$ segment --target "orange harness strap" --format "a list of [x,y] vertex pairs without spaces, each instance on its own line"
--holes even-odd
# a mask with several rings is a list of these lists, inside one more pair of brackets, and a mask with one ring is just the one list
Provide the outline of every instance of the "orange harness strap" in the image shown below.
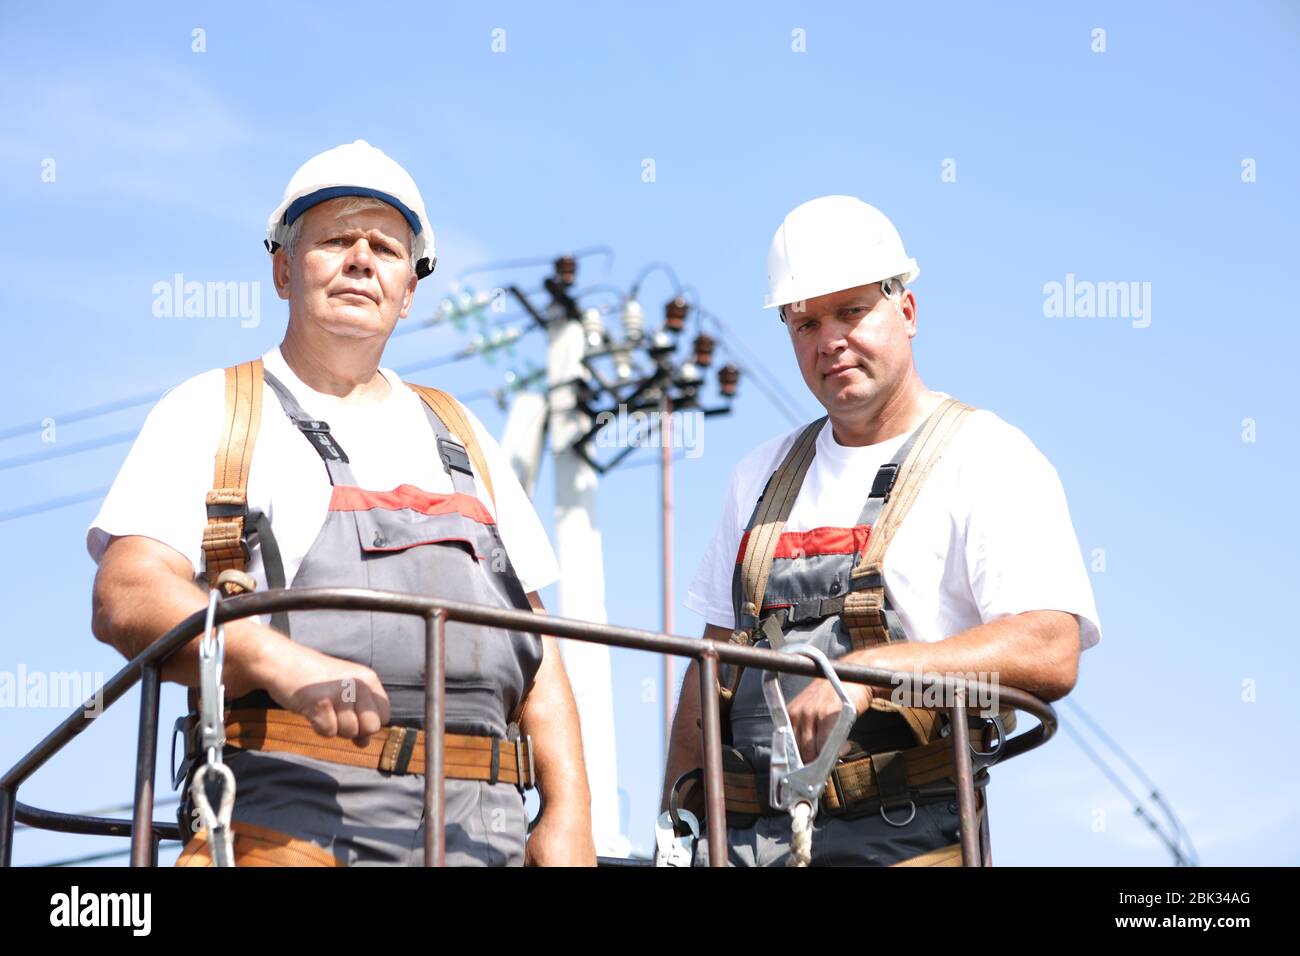
[[447,393],[432,387],[407,383],[442,422],[463,444],[477,474],[481,479],[495,507],[495,494],[489,470],[482,449],[462,407]]

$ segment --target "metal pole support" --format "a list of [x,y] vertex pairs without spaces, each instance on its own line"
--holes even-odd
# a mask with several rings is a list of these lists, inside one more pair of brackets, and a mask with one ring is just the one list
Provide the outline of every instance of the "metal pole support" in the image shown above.
[[718,697],[718,655],[714,648],[706,647],[700,657],[701,726],[704,757],[704,774],[707,832],[710,867],[726,867],[728,859],[725,825],[725,803],[723,793],[720,713]]
[[15,824],[15,816],[17,803],[15,791],[5,788],[0,788],[0,867],[8,867],[12,865],[12,848]]
[[130,858],[132,867],[147,867],[156,865],[156,842],[153,831],[154,791],[160,699],[160,664],[150,663],[141,667],[141,698],[137,748],[137,756]]
[[447,616],[445,611],[439,610],[426,616],[426,671],[424,713],[425,745],[425,781],[424,798],[425,820],[425,866],[440,867],[445,866],[445,783],[444,779],[445,755],[445,631]]
[[960,838],[963,866],[970,867],[979,867],[982,863],[979,844],[979,828],[976,818],[976,812],[969,728],[967,722],[965,691],[962,686],[954,687],[953,705],[949,710],[953,751],[956,769],[958,802],[960,822]]

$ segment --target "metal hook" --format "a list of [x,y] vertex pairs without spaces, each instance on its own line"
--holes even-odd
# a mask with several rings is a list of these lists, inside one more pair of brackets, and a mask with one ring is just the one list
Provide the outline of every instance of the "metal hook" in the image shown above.
[[[230,827],[236,788],[235,778],[229,767],[221,763],[209,763],[200,766],[195,773],[191,787],[191,797],[207,832],[210,856],[215,867],[235,867],[232,834]],[[221,796],[217,810],[213,811],[206,787],[209,773],[216,775],[221,781]]]
[[205,750],[209,764],[219,764],[226,739],[224,727],[224,687],[222,679],[224,663],[224,626],[214,628],[216,606],[221,595],[214,588],[210,593],[204,633],[199,646],[200,680],[200,716],[201,748]]
[[798,802],[811,804],[814,817],[821,796],[841,748],[857,718],[857,713],[830,661],[821,650],[808,643],[793,643],[781,648],[782,653],[805,656],[816,662],[842,702],[841,710],[820,754],[806,766],[799,751],[776,671],[768,671],[764,673],[763,691],[774,725],[770,774],[769,802],[775,808],[791,811]]

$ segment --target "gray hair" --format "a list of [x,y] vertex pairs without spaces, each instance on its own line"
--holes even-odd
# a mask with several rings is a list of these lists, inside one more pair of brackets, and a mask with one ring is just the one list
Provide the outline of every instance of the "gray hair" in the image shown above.
[[[394,208],[389,204],[373,197],[357,196],[344,197],[336,208],[336,214],[346,215],[374,208]],[[305,213],[299,216],[290,226],[284,244],[285,251],[290,259],[294,258],[301,233]],[[407,256],[413,271],[415,266],[412,256],[414,245],[414,232],[407,223]]]

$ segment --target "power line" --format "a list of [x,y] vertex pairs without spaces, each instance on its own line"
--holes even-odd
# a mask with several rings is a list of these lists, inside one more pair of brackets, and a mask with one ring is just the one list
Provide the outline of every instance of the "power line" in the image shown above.
[[661,261],[655,261],[643,266],[634,279],[630,291],[631,297],[636,298],[642,284],[649,275],[656,271],[660,271],[667,276],[673,288],[673,295],[682,295],[683,287],[675,272],[668,263]]
[[[0,523],[47,512],[93,500],[103,499],[110,489],[112,485],[40,501],[18,508],[0,512]],[[500,388],[481,389],[456,398],[463,403],[478,401],[488,398],[496,398],[508,385]]]
[[0,471],[20,467],[25,465],[98,449],[132,441],[139,433],[139,428],[116,433],[98,438],[69,444],[59,444],[45,451],[29,453],[0,460]]
[[0,441],[39,431],[47,427],[47,421],[51,420],[60,425],[85,420],[118,411],[157,401],[163,393],[158,391],[89,407],[33,423],[14,426],[0,431]]
[[711,312],[697,307],[700,315],[712,322],[723,335],[722,345],[729,350],[734,349],[744,357],[745,361],[741,367],[755,382],[776,409],[782,413],[793,426],[797,427],[813,419],[804,415],[799,402],[782,385],[779,377],[774,375],[741,341],[721,319]]
[[1192,842],[1190,835],[1172,808],[1164,799],[1158,788],[1137,762],[1121,748],[1117,742],[1089,715],[1077,701],[1067,697],[1065,700],[1095,735],[1099,737],[1129,768],[1148,789],[1150,798],[1164,811],[1178,836],[1186,840],[1195,865],[1199,865],[1199,860]]
[[[413,321],[405,320],[398,325],[390,336],[389,340],[420,332],[443,327],[449,322],[454,325],[472,317],[477,317],[481,324],[490,328],[529,318],[526,314],[519,311],[499,315],[491,320],[482,319],[481,312],[492,310],[495,299],[491,298],[480,302],[472,302],[467,305],[459,301],[457,295],[453,293],[443,297],[444,309],[448,303],[452,306],[450,313],[442,310],[427,318]],[[529,289],[525,294],[530,296],[545,290],[540,287]]]
[[[37,864],[29,864],[30,867],[61,867],[80,866],[91,863],[128,856],[131,852],[129,845],[127,848],[102,852]],[[174,842],[166,837],[159,842]]]
[[0,512],[0,524],[9,521],[85,502],[90,500],[101,499],[106,495],[112,486],[105,486],[100,488],[42,501],[11,510]]
[[[457,276],[457,282],[462,282],[467,276],[491,272],[505,271],[522,268],[528,268],[545,265],[549,267],[555,260],[556,256],[536,256],[475,264],[461,271]],[[611,246],[602,245],[583,248],[571,253],[575,260],[598,254],[605,258],[605,271],[602,275],[608,274],[614,260],[614,254]]]
[[735,348],[743,354],[749,363],[763,373],[774,388],[792,408],[802,412],[801,403],[784,386],[781,377],[776,375],[744,344],[743,339],[738,336],[717,317],[708,312],[708,316],[727,336],[724,340],[728,346]]
[[[43,431],[51,420],[57,425],[74,423],[155,402],[163,395],[164,391],[151,392],[91,406],[37,421],[16,425],[0,430],[0,441]],[[441,316],[436,315],[411,323],[407,322],[394,329],[390,339],[438,327],[442,322]],[[518,312],[493,321],[491,325],[499,325],[527,317]]]
[[[0,460],[0,471],[130,442],[139,435],[141,429],[133,429],[75,443],[61,445],[39,452],[33,452]],[[530,326],[506,330],[505,334],[497,334],[450,356],[399,366],[394,370],[401,376],[411,372],[446,366],[472,358],[489,355],[513,344],[537,328]],[[26,508],[7,512],[0,512],[0,522],[31,513]],[[94,417],[88,414],[81,417]]]
[[[1124,796],[1132,806],[1136,815],[1149,827],[1166,846],[1174,857],[1176,866],[1198,865],[1194,847],[1191,847],[1191,860],[1181,849],[1182,837],[1186,836],[1190,848],[1190,838],[1179,828],[1172,837],[1161,828],[1144,804],[1087,741],[1069,724],[1062,720],[1060,725],[1101,772]],[[1153,787],[1153,794],[1160,805],[1164,806],[1163,801],[1156,794]],[[1075,702],[1074,707],[1082,713],[1082,707]],[[1146,777],[1139,769],[1137,773],[1141,777]]]
[[504,348],[512,346],[521,338],[537,330],[537,326],[531,325],[523,327],[515,327],[472,344],[461,351],[429,360],[406,364],[395,369],[398,374],[403,375],[413,372],[442,367],[472,358],[490,355]]
[[786,405],[764,380],[762,376],[754,373],[754,370],[741,363],[740,368],[753,381],[772,404],[787,420],[794,428],[808,423],[812,419],[802,419]]

